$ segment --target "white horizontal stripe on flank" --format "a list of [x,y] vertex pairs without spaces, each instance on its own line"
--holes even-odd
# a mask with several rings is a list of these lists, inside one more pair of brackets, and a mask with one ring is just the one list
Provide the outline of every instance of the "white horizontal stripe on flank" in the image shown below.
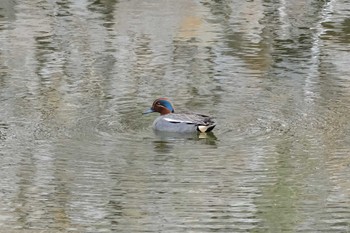
[[173,120],[175,119],[166,118],[162,118],[165,120],[170,122],[185,123],[193,124],[193,122],[189,121]]

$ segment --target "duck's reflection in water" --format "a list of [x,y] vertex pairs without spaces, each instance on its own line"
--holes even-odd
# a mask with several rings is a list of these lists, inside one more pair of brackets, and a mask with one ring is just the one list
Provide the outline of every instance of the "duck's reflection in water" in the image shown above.
[[177,144],[180,144],[188,141],[192,141],[195,143],[200,142],[198,143],[209,145],[216,146],[217,137],[215,136],[213,132],[205,133],[192,133],[186,134],[180,133],[166,132],[154,131],[155,135],[156,135],[157,139],[153,141],[154,147],[155,152],[162,153],[168,153],[172,151]]

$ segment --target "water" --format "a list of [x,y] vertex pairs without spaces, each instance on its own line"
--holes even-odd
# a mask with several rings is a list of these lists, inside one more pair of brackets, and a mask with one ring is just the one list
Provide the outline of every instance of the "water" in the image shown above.
[[[83,1],[22,1],[2,0],[0,6],[0,232],[350,232],[350,126],[348,118],[350,111],[350,45],[350,2],[345,0],[313,1],[150,1]],[[156,97],[172,98],[176,110],[189,110],[215,115],[217,123],[213,135],[194,137],[164,137],[152,133],[151,125],[156,115],[141,116]]]

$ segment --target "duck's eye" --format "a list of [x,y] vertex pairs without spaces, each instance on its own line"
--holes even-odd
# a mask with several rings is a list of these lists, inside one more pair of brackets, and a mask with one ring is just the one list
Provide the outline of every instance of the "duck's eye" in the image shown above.
[[157,102],[156,105],[161,105],[160,102]]

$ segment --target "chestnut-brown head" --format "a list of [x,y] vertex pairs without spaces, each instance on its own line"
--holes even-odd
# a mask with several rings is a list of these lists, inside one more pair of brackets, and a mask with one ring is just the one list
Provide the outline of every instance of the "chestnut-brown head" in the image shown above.
[[154,112],[158,112],[162,115],[171,114],[169,113],[174,113],[174,108],[171,103],[169,99],[165,98],[157,98],[153,103],[151,108],[142,114],[146,114]]

